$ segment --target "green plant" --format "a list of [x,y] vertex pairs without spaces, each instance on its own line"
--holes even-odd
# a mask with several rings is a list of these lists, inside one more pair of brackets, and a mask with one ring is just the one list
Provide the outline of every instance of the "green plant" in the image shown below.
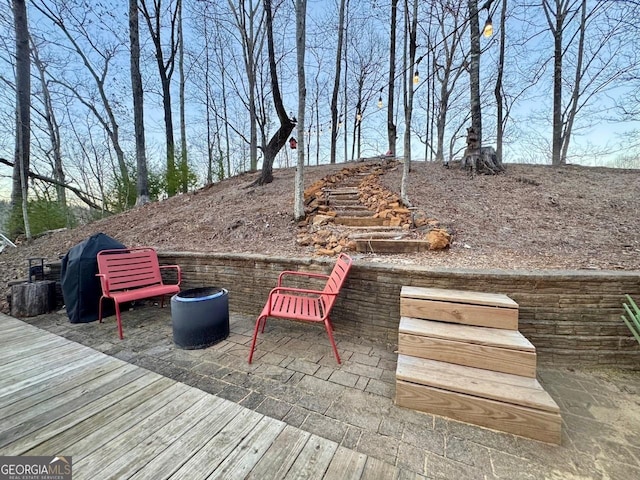
[[626,295],[627,303],[623,304],[623,306],[629,318],[628,318],[623,315],[621,317],[634,336],[636,340],[640,343],[640,309],[631,297],[630,295]]

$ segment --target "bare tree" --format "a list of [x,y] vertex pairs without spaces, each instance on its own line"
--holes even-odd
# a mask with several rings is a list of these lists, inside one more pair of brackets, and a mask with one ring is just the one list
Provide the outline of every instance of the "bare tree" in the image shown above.
[[303,174],[305,161],[305,154],[304,150],[305,142],[305,126],[306,92],[305,66],[306,28],[306,11],[307,7],[306,0],[296,0],[296,42],[297,64],[298,96],[298,142],[299,144],[297,165],[295,178],[294,199],[294,220],[301,220],[305,216],[303,199],[304,183],[304,178]]
[[500,16],[500,28],[499,51],[499,55],[497,71],[497,75],[494,92],[496,103],[497,112],[496,127],[496,157],[498,162],[502,162],[503,150],[503,142],[505,127],[504,99],[503,98],[503,77],[505,65],[506,35],[506,22],[507,0],[502,0],[502,4]]
[[263,185],[273,181],[273,163],[277,154],[286,143],[295,125],[294,121],[289,118],[283,103],[278,80],[273,31],[273,21],[271,0],[264,0],[265,22],[267,36],[268,54],[273,99],[275,108],[280,124],[278,129],[263,150],[264,158],[260,177],[254,183],[257,185]]
[[[120,181],[122,185],[123,197],[128,199],[131,189],[129,173],[120,137],[120,126],[115,114],[114,99],[109,95],[107,85],[109,79],[110,69],[122,44],[113,36],[113,42],[98,42],[93,38],[95,32],[91,33],[87,27],[97,28],[86,11],[81,9],[75,10],[65,3],[45,2],[33,0],[32,4],[42,15],[53,23],[68,41],[72,50],[80,60],[84,68],[88,72],[95,87],[100,102],[96,102],[93,93],[86,93],[87,83],[72,81],[62,77],[58,77],[54,80],[62,85],[85,107],[92,113],[104,129],[108,136],[115,151]],[[101,17],[101,12],[93,12],[94,16]],[[94,53],[95,59],[89,57]]]
[[[30,97],[31,93],[30,70],[29,33],[26,4],[24,0],[13,0],[12,7],[13,12],[16,44],[16,115],[15,162],[13,170],[13,180],[11,196],[11,205],[14,222],[12,222],[13,229],[17,229],[21,206],[22,221],[27,239],[31,239],[31,234],[27,209],[27,178],[29,170],[30,160]],[[19,231],[15,230],[9,234],[13,236]]]
[[340,80],[343,50],[343,44],[345,16],[345,5],[348,0],[340,0],[338,19],[338,42],[336,52],[335,74],[330,107],[331,113],[331,130],[330,163],[336,163],[337,138],[338,134],[338,96],[340,85]]
[[397,128],[394,121],[395,109],[395,95],[396,57],[397,15],[398,0],[391,0],[390,31],[389,56],[388,96],[387,120],[388,152],[395,157],[396,151]]
[[405,100],[404,104],[405,120],[404,147],[404,159],[403,172],[401,182],[401,196],[402,202],[406,205],[410,205],[408,194],[408,178],[411,166],[411,126],[413,110],[414,84],[414,80],[419,80],[417,69],[417,65],[421,59],[416,60],[418,7],[418,0],[413,0],[410,13],[408,0],[405,0],[405,27],[408,38],[408,58],[405,63],[406,67],[404,96]]
[[145,131],[144,128],[144,102],[143,98],[144,94],[141,74],[140,69],[140,46],[138,12],[138,0],[129,0],[129,33],[131,53],[130,54],[130,68],[134,114],[135,141],[136,147],[136,198],[136,206],[143,205],[149,202],[148,175],[146,156]]
[[[171,100],[171,82],[174,71],[177,52],[179,45],[177,38],[177,23],[178,11],[182,0],[170,1],[166,7],[162,5],[162,0],[154,0],[150,9],[149,0],[140,0],[140,8],[148,28],[154,46],[155,54],[162,90],[162,99],[164,115],[166,148],[166,168],[167,194],[172,197],[177,193],[179,180],[175,159],[175,144],[173,126],[173,118]],[[164,30],[163,19],[168,16],[169,39],[164,38]],[[165,56],[165,48],[169,49]]]
[[43,110],[40,112],[46,124],[46,129],[50,143],[50,154],[46,155],[51,158],[51,165],[54,179],[59,182],[56,186],[57,202],[66,210],[67,204],[65,184],[65,176],[62,159],[60,126],[57,120],[56,111],[54,108],[46,70],[45,62],[40,57],[39,50],[39,46],[34,43],[32,38],[31,43],[32,47],[31,52],[33,63],[37,70],[41,86]]

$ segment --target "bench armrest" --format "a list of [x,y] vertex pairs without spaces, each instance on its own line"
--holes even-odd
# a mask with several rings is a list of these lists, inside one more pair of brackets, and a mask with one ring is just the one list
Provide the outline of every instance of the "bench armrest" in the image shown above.
[[284,271],[279,274],[278,280],[278,287],[282,286],[283,279],[286,275],[297,276],[301,276],[309,278],[316,278],[321,279],[328,280],[329,275],[308,272],[290,271]]
[[108,279],[106,275],[104,274],[96,274],[96,275],[100,280],[103,296],[108,297],[110,296],[109,285]]
[[177,285],[180,285],[181,281],[181,269],[179,265],[164,265],[159,267],[161,269],[159,270],[166,269],[176,269],[177,271]]

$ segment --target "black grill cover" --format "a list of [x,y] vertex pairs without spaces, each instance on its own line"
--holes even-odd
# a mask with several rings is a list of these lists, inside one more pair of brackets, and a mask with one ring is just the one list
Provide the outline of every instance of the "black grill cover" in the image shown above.
[[[95,276],[98,272],[97,261],[97,254],[100,250],[126,248],[123,244],[103,233],[98,233],[71,248],[61,261],[61,286],[67,313],[71,323],[88,323],[98,319],[99,309],[99,302],[102,292],[99,278]],[[113,302],[106,300],[103,304],[103,318],[114,314]]]

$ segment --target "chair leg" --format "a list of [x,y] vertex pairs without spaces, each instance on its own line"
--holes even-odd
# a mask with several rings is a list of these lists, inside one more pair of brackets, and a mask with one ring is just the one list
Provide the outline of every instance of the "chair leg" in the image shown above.
[[164,297],[166,296],[162,295],[161,298],[161,308],[165,307],[164,306]]
[[115,302],[115,305],[117,322],[119,337],[122,341],[123,337],[123,331],[122,327],[121,316],[120,307],[118,302]]
[[266,325],[267,317],[265,314],[262,318],[263,318],[262,322],[261,333],[264,333]]
[[253,338],[252,340],[250,352],[248,360],[248,363],[251,364],[256,344],[258,334],[260,327],[261,322],[265,322],[266,324],[266,316],[260,316],[256,321]]
[[326,330],[328,334],[333,350],[336,359],[338,364],[341,364],[341,360],[338,352],[332,332],[333,328],[329,318],[327,317],[324,322]]
[[99,323],[102,323],[102,305],[104,297],[105,296],[101,296],[99,303]]

